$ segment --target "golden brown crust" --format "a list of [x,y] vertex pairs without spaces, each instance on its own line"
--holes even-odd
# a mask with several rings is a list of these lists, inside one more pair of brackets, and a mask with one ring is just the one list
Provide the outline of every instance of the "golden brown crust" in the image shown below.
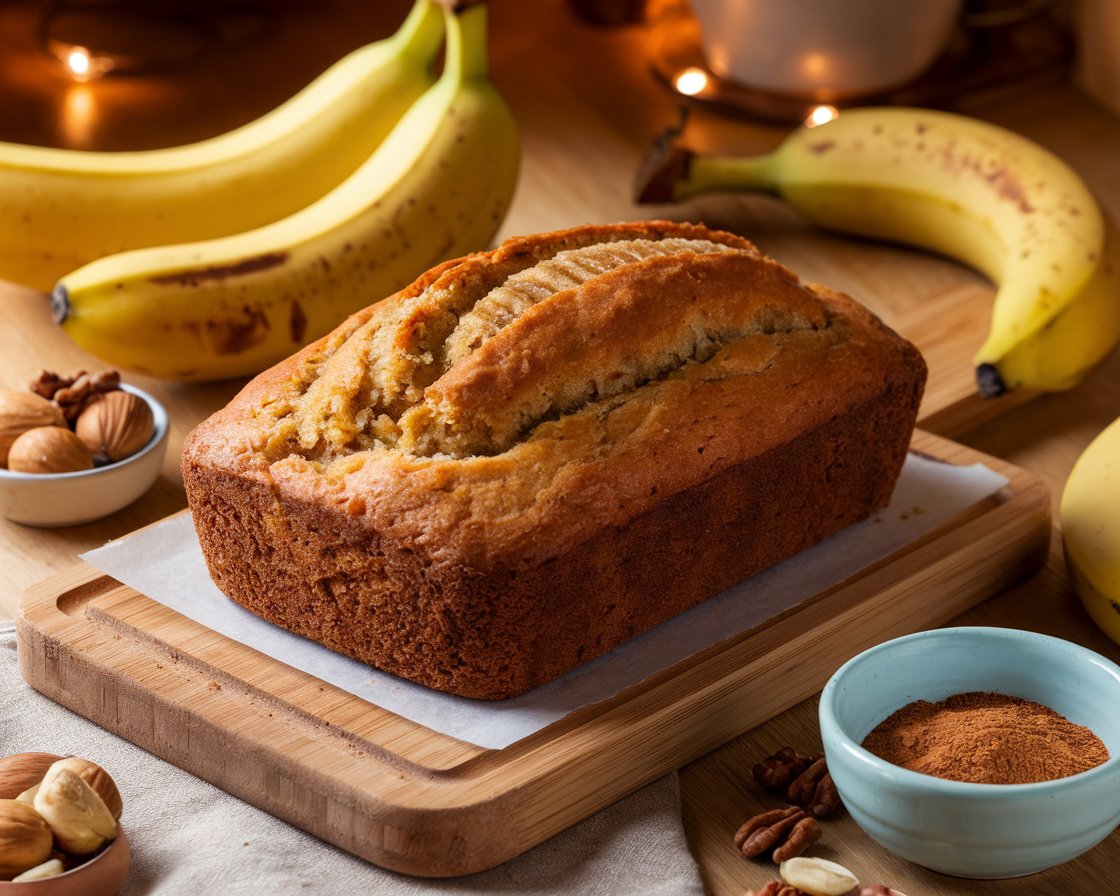
[[[394,673],[466,696],[502,698],[535,686],[884,505],[903,461],[926,373],[918,352],[847,296],[803,283],[741,238],[692,225],[650,223],[585,228],[518,239],[439,268],[399,294],[354,315],[334,333],[258,377],[188,438],[183,457],[184,480],[210,570],[225,593],[270,619]],[[449,361],[445,345],[470,310],[518,271],[532,268],[575,284],[550,293],[537,282],[505,320],[470,331],[470,349]],[[685,240],[667,253],[625,263],[597,255],[597,243]]]

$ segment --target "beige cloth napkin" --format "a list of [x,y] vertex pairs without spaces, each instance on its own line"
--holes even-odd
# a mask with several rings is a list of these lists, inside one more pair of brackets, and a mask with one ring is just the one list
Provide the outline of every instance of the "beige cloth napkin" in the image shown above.
[[25,683],[18,671],[14,627],[0,626],[0,756],[30,750],[82,756],[103,765],[116,778],[125,803],[122,823],[128,833],[133,861],[121,896],[222,894],[226,896],[285,896],[289,894],[384,894],[390,896],[477,894],[522,894],[568,896],[686,896],[704,893],[697,867],[688,850],[681,824],[677,775],[670,774],[499,868],[447,881],[410,878],[380,869],[303,832],[161,760],[38,694]]

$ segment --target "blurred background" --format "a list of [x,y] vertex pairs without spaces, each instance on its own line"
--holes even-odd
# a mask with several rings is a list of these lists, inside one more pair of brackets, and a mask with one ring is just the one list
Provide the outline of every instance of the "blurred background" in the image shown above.
[[[518,51],[531,44],[550,43],[556,79],[573,79],[591,95],[597,79],[622,78],[655,82],[670,101],[701,105],[728,117],[780,124],[800,120],[821,104],[835,106],[882,102],[963,108],[1006,92],[1029,91],[1042,80],[1075,78],[1089,94],[1115,111],[1120,107],[1120,60],[1112,49],[1120,40],[1120,4],[1112,0],[855,0],[841,4],[812,0],[540,0],[531,5],[492,0],[494,78],[518,107],[517,68],[538,58]],[[337,0],[9,0],[0,4],[0,139],[50,146],[113,150],[174,145],[221,132],[262,114],[301,88],[346,52],[391,32],[410,4],[405,0],[374,3]],[[564,67],[563,57],[595,63],[589,72]],[[623,40],[607,40],[606,32],[626,32]]]

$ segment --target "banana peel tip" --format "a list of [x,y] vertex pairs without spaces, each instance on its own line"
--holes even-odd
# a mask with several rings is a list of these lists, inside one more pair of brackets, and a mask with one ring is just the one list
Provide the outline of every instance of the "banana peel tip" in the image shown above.
[[989,363],[982,363],[976,367],[976,379],[979,393],[986,398],[995,398],[1009,391],[1006,384],[995,366]]
[[679,122],[669,127],[654,137],[642,160],[635,179],[634,200],[637,204],[667,203],[675,201],[677,185],[687,180],[694,153],[679,142],[687,117],[687,110],[682,108]]
[[60,283],[55,286],[50,295],[52,318],[55,323],[61,325],[69,317],[70,305],[68,291],[64,284]]

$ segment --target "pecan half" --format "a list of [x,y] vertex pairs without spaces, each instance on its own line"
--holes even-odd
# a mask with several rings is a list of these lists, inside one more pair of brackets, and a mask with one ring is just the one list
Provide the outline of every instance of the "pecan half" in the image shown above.
[[788,801],[803,808],[813,817],[822,817],[838,810],[842,805],[831,776],[828,772],[824,754],[804,755],[787,746],[754,765],[753,775],[760,785],[769,790],[783,793]]
[[787,799],[791,802],[804,807],[809,814],[818,817],[830,814],[840,808],[841,802],[830,774],[828,772],[825,758],[821,753],[807,769],[791,782],[787,791]]
[[767,790],[776,791],[784,789],[812,763],[812,757],[801,755],[791,747],[787,746],[757,763],[752,771],[754,777],[759,784]]
[[822,832],[817,822],[799,807],[792,806],[785,809],[771,810],[757,815],[745,822],[735,834],[734,843],[745,858],[756,858],[770,851],[772,861],[779,863],[791,857],[799,855],[820,838]]
[[804,892],[787,884],[780,880],[773,880],[768,882],[758,891],[748,891],[747,896],[751,896],[752,892],[754,896],[807,896]]

